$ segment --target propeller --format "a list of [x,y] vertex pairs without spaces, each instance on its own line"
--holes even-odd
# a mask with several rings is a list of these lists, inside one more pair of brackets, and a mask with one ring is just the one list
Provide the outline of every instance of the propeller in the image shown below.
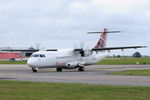
[[89,50],[90,49],[89,45],[86,44],[85,41],[79,41],[81,42],[76,42],[74,46],[74,49],[76,49]]
[[32,47],[34,48],[35,48],[35,49],[40,51],[41,50],[45,50],[45,47],[40,45],[42,44],[40,43],[36,42],[38,43],[34,43],[36,44]]
[[[92,54],[92,52],[88,44],[87,46],[85,43],[85,41],[81,41],[79,42],[77,44],[77,41],[74,47],[74,49],[81,49],[81,51],[77,54],[79,54],[83,57],[88,56]],[[75,55],[76,55],[76,54],[75,53]]]

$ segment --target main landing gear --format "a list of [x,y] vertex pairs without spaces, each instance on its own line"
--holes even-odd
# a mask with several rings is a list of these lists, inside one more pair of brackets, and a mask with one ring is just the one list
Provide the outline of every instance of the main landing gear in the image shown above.
[[32,68],[32,71],[35,73],[37,73],[37,68]]
[[[77,66],[76,69],[77,67],[79,72],[83,72],[85,70],[84,67],[85,66]],[[56,70],[58,72],[62,72],[63,67],[62,69],[62,67],[57,67]]]
[[83,72],[85,70],[84,67],[85,66],[79,66],[78,69],[78,71]]
[[58,67],[56,68],[57,72],[62,72],[62,68],[60,67]]

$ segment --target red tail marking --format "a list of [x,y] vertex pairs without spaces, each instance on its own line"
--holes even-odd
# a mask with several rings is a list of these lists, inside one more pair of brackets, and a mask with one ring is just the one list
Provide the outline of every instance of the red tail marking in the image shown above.
[[104,31],[101,35],[100,40],[99,40],[94,48],[102,48],[106,46],[107,33],[108,32],[107,29],[104,29]]

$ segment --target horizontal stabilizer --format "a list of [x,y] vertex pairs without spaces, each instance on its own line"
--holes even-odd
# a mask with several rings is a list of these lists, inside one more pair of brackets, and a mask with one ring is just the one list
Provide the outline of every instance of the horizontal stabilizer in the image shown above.
[[101,33],[119,33],[123,31],[108,31],[106,32],[88,32],[88,34],[92,34]]

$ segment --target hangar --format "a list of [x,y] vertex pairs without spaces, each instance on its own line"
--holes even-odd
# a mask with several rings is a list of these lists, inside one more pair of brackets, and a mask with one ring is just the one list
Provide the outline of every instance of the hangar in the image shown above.
[[1,52],[0,55],[0,60],[15,59],[19,59],[20,58],[20,54],[18,53],[9,53]]
[[[15,60],[15,59],[25,59],[30,57],[33,52],[32,51],[13,51],[13,50],[16,50],[16,48],[11,48],[11,47],[2,47],[2,48],[0,48],[0,60],[11,60],[12,59],[12,60]],[[28,49],[27,50],[33,50],[34,48],[31,48],[31,47]],[[4,51],[3,51],[4,50]],[[12,50],[12,51],[11,51]]]

